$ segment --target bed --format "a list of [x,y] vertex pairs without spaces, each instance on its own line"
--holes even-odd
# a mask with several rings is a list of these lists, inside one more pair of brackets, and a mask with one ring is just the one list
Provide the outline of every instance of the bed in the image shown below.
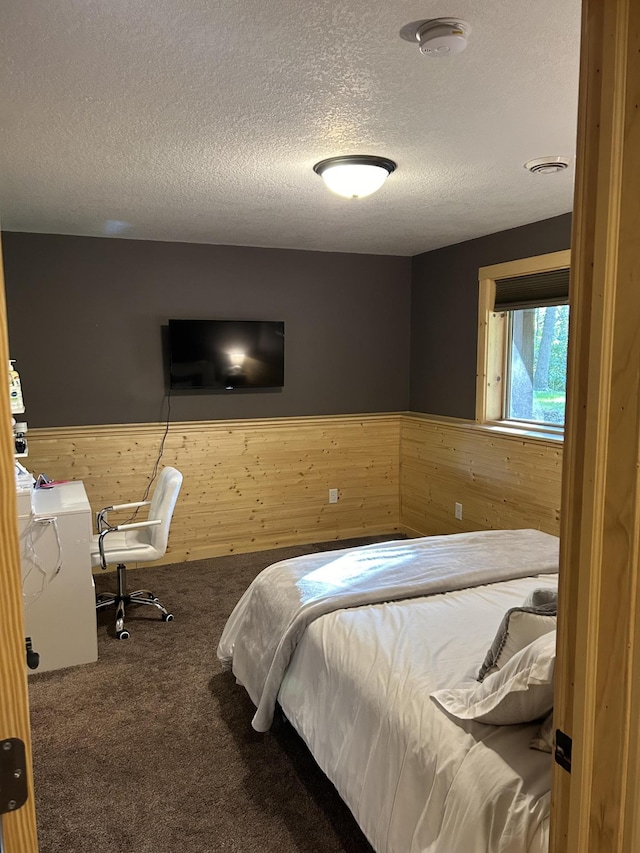
[[[477,678],[490,649],[502,656],[512,637],[495,646],[507,614],[530,616],[531,608],[521,606],[542,590],[552,593],[557,587],[558,539],[538,531],[491,531],[399,541],[309,555],[270,566],[259,575],[239,601],[224,630],[217,653],[224,667],[231,669],[257,706],[252,725],[262,732],[270,727],[277,704],[346,802],[376,852],[383,853],[543,853],[548,849],[551,755],[530,746],[539,741],[542,716],[547,715],[556,639],[549,618],[538,638],[491,668],[481,684]],[[540,704],[532,719],[502,726],[485,722],[495,716],[461,712],[483,689],[492,702],[501,689],[508,703],[517,692],[503,687],[511,669],[520,677],[526,656],[543,643],[546,649],[544,676],[540,677],[540,652],[528,671],[528,688]]]

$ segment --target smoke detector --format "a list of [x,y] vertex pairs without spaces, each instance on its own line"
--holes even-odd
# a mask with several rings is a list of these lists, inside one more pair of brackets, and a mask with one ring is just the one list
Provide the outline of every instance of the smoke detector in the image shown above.
[[555,174],[563,171],[567,169],[569,165],[569,158],[560,156],[554,157],[544,157],[531,160],[525,163],[524,167],[534,174]]
[[466,22],[445,18],[439,18],[419,23],[415,33],[415,38],[418,42],[420,51],[423,55],[431,57],[444,57],[460,54],[466,47],[471,27]]

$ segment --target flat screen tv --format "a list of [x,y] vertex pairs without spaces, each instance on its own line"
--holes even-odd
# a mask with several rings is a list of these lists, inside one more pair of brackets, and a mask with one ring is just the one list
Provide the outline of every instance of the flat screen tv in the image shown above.
[[175,390],[186,389],[230,390],[238,388],[275,388],[284,386],[284,323],[279,321],[219,320],[193,320],[171,319],[169,325],[170,388]]

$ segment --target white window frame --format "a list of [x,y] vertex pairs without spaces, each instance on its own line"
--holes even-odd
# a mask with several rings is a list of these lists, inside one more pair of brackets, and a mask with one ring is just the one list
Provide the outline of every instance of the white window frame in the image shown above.
[[564,435],[564,427],[526,421],[520,422],[505,418],[506,404],[506,385],[507,348],[509,344],[509,325],[507,312],[494,312],[497,280],[570,268],[571,250],[557,252],[479,268],[479,303],[476,398],[476,423],[496,428],[501,428],[562,439]]

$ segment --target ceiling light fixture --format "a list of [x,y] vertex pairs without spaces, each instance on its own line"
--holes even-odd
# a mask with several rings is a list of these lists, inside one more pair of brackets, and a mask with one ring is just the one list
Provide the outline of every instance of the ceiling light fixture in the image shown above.
[[384,157],[365,155],[347,155],[329,158],[321,161],[314,165],[313,170],[322,178],[329,189],[339,195],[349,198],[362,198],[372,194],[381,188],[387,178],[396,168],[396,163]]
[[534,159],[529,161],[524,164],[524,168],[535,174],[555,174],[563,171],[569,167],[569,158],[558,156],[554,157],[546,157]]

